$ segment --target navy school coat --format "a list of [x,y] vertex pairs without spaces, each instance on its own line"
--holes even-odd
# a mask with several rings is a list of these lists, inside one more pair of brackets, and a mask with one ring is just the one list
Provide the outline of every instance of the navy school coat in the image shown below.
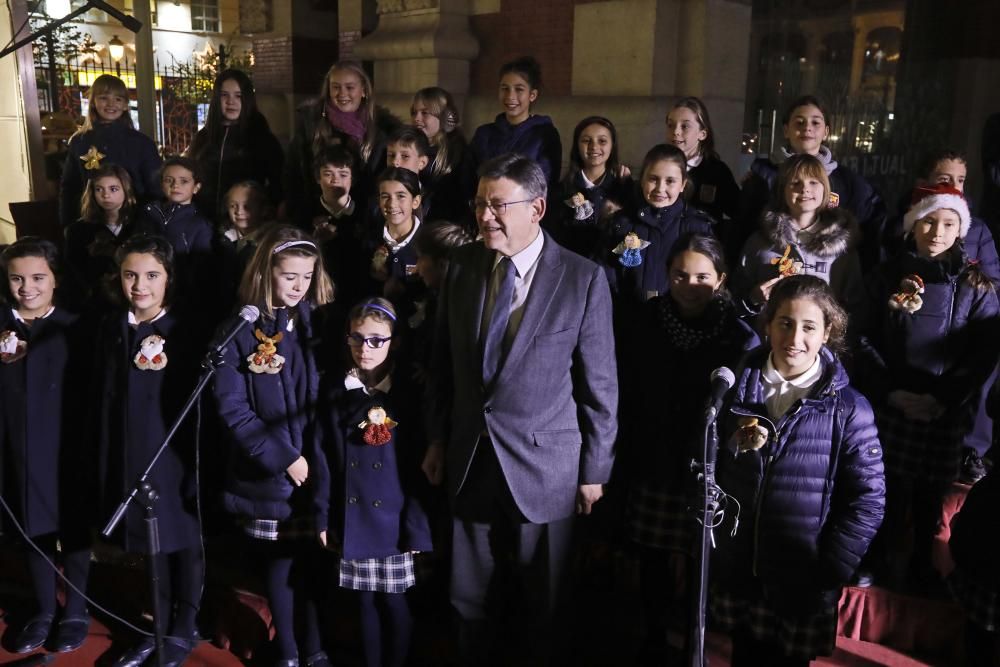
[[[559,133],[549,116],[541,115],[532,115],[520,124],[512,125],[507,121],[506,114],[500,113],[493,122],[479,126],[476,130],[470,144],[472,159],[471,173],[475,174],[482,164],[493,158],[506,153],[517,153],[536,162],[541,168],[546,178],[550,192],[556,188],[561,172],[562,149]],[[470,194],[474,194],[475,184]]]
[[[424,451],[424,439],[419,396],[410,383],[396,383],[387,394],[376,390],[370,395],[360,388],[346,390],[342,375],[330,374],[321,395],[316,432],[315,500],[318,530],[330,529],[329,543],[340,543],[344,559],[381,558],[408,551],[429,551],[432,547],[428,518],[416,496],[417,487],[422,484],[420,465]],[[390,431],[391,441],[379,447],[365,444],[360,424],[366,420],[368,411],[376,406],[384,408],[388,417],[399,423]],[[406,370],[393,374],[398,379],[410,371]]]
[[[101,331],[99,353],[100,392],[100,448],[101,522],[106,521],[132,487],[151,459],[196,383],[198,374],[197,349],[191,342],[190,328],[172,310],[153,322],[142,323],[135,329],[128,324],[127,313],[120,311],[107,316]],[[169,553],[198,545],[200,538],[200,527],[196,516],[194,472],[194,423],[190,415],[159,460],[149,480],[160,496],[155,504],[162,552]],[[133,502],[113,538],[120,542],[123,535],[125,551],[146,553],[144,510],[139,502]],[[161,370],[142,370],[136,366],[135,358],[143,340],[152,335],[163,336],[167,363]]]
[[96,490],[92,485],[95,475],[91,468],[95,463],[92,433],[88,433],[86,415],[88,373],[93,355],[77,317],[57,307],[47,318],[37,320],[29,327],[13,316],[11,308],[3,306],[0,310],[0,332],[13,331],[20,340],[27,342],[27,355],[11,363],[0,363],[0,469],[0,490],[29,536],[33,537],[59,531],[65,540],[68,533],[81,533],[87,537]]
[[[307,434],[312,427],[314,406],[318,389],[318,374],[311,346],[313,336],[309,305],[301,301],[293,311],[295,322],[292,332],[287,327],[290,313],[288,309],[276,309],[274,320],[263,315],[253,325],[243,328],[224,350],[224,364],[215,375],[214,392],[230,448],[223,501],[227,512],[248,519],[287,519],[297,510],[308,512],[310,502],[303,490],[293,485],[285,470],[303,454]],[[258,350],[261,341],[255,337],[256,329],[273,338],[280,330],[283,339],[276,344],[277,352],[286,359],[279,373],[257,373],[250,370],[247,358]]]

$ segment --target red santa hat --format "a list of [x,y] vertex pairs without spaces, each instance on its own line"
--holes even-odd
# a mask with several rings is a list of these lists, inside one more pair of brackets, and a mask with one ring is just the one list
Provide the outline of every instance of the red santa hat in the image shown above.
[[971,219],[970,210],[962,192],[945,184],[936,184],[929,186],[921,186],[914,189],[911,200],[911,204],[903,219],[903,225],[904,233],[908,234],[912,232],[915,223],[937,210],[942,209],[954,210],[960,219],[960,238],[965,238],[969,230]]

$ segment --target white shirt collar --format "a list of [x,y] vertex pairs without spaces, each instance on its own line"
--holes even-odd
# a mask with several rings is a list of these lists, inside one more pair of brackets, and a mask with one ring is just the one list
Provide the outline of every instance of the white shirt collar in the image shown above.
[[361,389],[365,394],[370,395],[376,391],[388,394],[392,387],[391,373],[387,373],[383,379],[369,391],[368,389],[360,379],[356,368],[351,370],[345,375],[344,385],[347,390]]
[[[515,267],[518,276],[523,278],[537,261],[541,253],[544,242],[544,235],[539,228],[537,236],[531,243],[523,249],[510,257]],[[494,270],[504,255],[497,251],[493,265]]]
[[[26,320],[22,317],[16,308],[12,308],[12,312],[14,319],[22,323],[27,324]],[[54,312],[55,308],[54,306],[50,306],[50,307],[46,313],[38,318],[34,319],[44,319],[50,316]]]
[[[128,322],[129,326],[138,327],[140,323],[136,318],[133,312],[130,309],[127,314]],[[167,314],[167,307],[163,307],[159,313],[151,320],[149,320],[149,324],[157,321]]]
[[403,248],[411,242],[420,226],[420,220],[414,215],[413,222],[413,228],[411,231],[405,238],[398,242],[393,239],[385,225],[383,227],[383,239],[391,251],[395,252],[399,249]]
[[590,189],[595,187],[595,183],[589,180],[585,173],[581,169],[580,174],[582,182],[583,181],[585,189]]
[[687,165],[688,169],[696,168],[703,161],[703,157],[700,153],[687,160]]
[[821,372],[821,365],[820,356],[818,355],[809,369],[797,377],[787,381],[774,366],[772,362],[772,355],[769,355],[763,370],[764,379],[769,383],[778,385],[785,384],[801,389],[809,387],[816,383],[820,378]]
[[238,241],[242,238],[242,234],[234,227],[229,227],[224,233],[224,237],[228,240],[234,242]]

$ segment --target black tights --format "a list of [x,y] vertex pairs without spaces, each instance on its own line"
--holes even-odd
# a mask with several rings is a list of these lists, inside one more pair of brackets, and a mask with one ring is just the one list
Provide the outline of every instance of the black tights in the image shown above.
[[[646,639],[652,648],[665,648],[672,611],[676,612],[681,604],[685,604],[681,617],[677,620],[682,622],[682,627],[686,628],[690,603],[690,559],[681,554],[663,549],[641,547],[639,556],[641,596],[646,627]],[[678,590],[679,583],[683,590]]]
[[298,658],[300,654],[298,647],[302,647],[302,658],[312,656],[321,650],[318,615],[315,599],[310,590],[316,590],[317,583],[312,576],[316,572],[306,546],[250,539],[259,570],[264,573],[270,610],[275,631],[275,645],[278,659],[285,660]]
[[[53,533],[33,538],[34,543],[45,553],[44,557],[26,544],[27,563],[33,584],[38,615],[54,616],[57,610],[57,575],[46,559],[55,563],[57,558],[56,547],[57,535]],[[89,546],[76,546],[64,541],[62,555],[62,563],[65,577],[80,591],[86,592],[91,552]],[[67,584],[64,617],[69,618],[86,616],[86,599]]]
[[359,591],[361,626],[365,656],[366,667],[398,667],[404,665],[408,652],[412,630],[412,617],[405,594]]
[[159,601],[161,616],[161,626],[165,634],[189,639],[196,635],[196,617],[199,610],[204,581],[204,562],[200,547],[192,547],[169,553],[157,555],[157,566],[159,581]]

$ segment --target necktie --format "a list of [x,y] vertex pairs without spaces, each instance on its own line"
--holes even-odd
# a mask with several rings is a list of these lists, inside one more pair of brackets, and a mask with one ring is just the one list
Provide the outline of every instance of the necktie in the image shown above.
[[494,271],[498,274],[499,283],[483,346],[483,379],[485,387],[491,386],[502,364],[503,348],[503,343],[510,316],[511,305],[513,300],[515,276],[515,266],[509,258],[503,257]]

